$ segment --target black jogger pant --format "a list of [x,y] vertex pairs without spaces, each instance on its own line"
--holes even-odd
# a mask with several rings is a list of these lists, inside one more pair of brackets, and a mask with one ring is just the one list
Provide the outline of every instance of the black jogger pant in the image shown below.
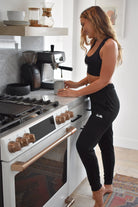
[[106,86],[106,87],[99,91],[95,93],[90,95],[92,115],[89,118],[86,124],[77,141],[76,146],[81,159],[85,167],[87,174],[88,178],[92,191],[96,191],[100,189],[101,188],[99,168],[97,158],[95,153],[94,148],[98,143],[99,146],[101,151],[104,170],[104,184],[112,184],[114,167],[115,162],[113,142],[113,138],[112,123],[116,117],[119,111],[119,101],[113,84],[110,84]]

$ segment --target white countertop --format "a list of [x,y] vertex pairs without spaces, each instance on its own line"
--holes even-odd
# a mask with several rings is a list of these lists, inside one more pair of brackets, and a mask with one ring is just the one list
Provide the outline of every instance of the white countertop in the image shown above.
[[57,101],[60,103],[58,104],[65,105],[69,105],[67,106],[71,107],[82,102],[86,97],[79,97],[75,98],[71,97],[60,97],[54,94],[54,90],[42,89],[39,90],[31,91],[32,92],[25,97],[31,97],[39,99],[43,98],[43,96],[47,96],[47,98],[53,102],[53,101]]

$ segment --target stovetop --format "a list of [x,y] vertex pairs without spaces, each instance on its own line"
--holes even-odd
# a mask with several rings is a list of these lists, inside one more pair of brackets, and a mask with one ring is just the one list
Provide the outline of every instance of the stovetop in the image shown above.
[[26,98],[22,96],[21,97],[17,96],[12,96],[4,94],[1,94],[0,97],[0,133],[4,132],[14,127],[23,123],[24,122],[34,118],[49,111],[53,110],[59,105],[58,101],[51,102],[51,101],[45,98],[35,99],[37,98],[30,98],[28,97]]

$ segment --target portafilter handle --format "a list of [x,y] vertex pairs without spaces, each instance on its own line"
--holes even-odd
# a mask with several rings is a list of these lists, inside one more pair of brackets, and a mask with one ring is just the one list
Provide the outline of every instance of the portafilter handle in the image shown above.
[[71,67],[62,66],[58,66],[58,68],[61,68],[59,69],[64,70],[73,71],[73,68]]
[[63,78],[63,75],[62,70],[74,71],[73,70],[73,68],[71,67],[61,66],[59,66],[57,67],[61,69],[61,78]]

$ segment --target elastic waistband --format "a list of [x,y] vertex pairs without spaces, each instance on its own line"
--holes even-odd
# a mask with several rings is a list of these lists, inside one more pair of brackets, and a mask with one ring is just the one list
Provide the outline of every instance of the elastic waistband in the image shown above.
[[110,88],[114,89],[114,85],[111,83],[109,84],[100,90],[92,94],[94,94],[101,93],[107,90],[108,89],[112,89]]
[[113,83],[110,83],[102,89],[99,91],[101,91],[108,88],[114,88],[114,87]]

